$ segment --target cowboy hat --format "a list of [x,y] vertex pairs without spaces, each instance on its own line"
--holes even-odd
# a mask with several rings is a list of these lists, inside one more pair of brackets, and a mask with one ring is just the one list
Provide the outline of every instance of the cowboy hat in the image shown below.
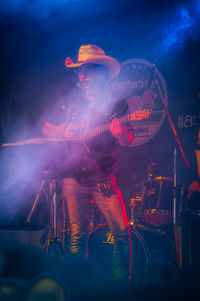
[[106,56],[104,51],[99,47],[94,45],[82,45],[79,49],[78,56],[78,60],[75,64],[69,56],[65,61],[65,63],[66,67],[71,68],[76,68],[82,66],[86,64],[95,64],[102,65],[108,67],[109,71],[110,71],[109,75],[109,79],[111,79],[115,77],[119,74],[120,70],[120,65],[118,61],[113,58],[109,56]]

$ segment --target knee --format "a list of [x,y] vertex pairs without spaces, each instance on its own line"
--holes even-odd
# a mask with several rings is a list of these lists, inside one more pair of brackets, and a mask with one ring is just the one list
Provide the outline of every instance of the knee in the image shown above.
[[121,227],[115,231],[113,231],[114,237],[115,242],[119,242],[120,240],[120,242],[129,243],[130,241],[130,231],[128,226],[123,226],[125,227]]

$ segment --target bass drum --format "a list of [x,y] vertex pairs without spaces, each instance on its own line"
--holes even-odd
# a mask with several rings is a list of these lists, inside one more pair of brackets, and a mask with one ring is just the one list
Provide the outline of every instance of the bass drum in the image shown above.
[[[172,271],[174,259],[172,253],[172,248],[171,243],[167,235],[164,231],[157,229],[150,229],[143,225],[137,225],[130,228],[133,249],[132,250],[132,277],[133,279],[149,277],[170,277]],[[100,226],[90,234],[88,246],[88,253],[90,257],[98,261],[111,276],[112,274],[112,256],[114,240],[112,234],[107,226]]]

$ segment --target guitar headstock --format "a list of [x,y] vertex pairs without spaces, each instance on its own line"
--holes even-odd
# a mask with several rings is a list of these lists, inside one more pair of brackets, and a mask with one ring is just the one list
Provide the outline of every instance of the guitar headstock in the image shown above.
[[130,120],[141,120],[145,118],[148,118],[150,115],[152,111],[151,109],[139,109],[141,110],[133,111],[130,115]]

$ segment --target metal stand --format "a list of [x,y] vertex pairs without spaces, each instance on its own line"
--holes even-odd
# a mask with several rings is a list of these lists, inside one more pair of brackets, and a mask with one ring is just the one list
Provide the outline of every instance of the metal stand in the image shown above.
[[42,191],[45,184],[46,180],[47,179],[43,178],[40,186],[39,191],[36,197],[33,205],[30,211],[27,219],[27,223],[30,223],[31,218],[33,213],[35,210],[35,208],[37,204],[41,191]]
[[177,164],[177,149],[175,145],[174,150],[174,157],[173,172],[174,170],[173,175],[173,223],[175,226],[177,221],[176,219],[176,215],[177,209],[176,211],[177,205],[177,172],[176,170],[177,166],[176,162]]
[[57,235],[57,198],[56,183],[56,179],[55,181],[54,177],[50,183],[50,189],[51,201],[50,199],[51,205],[51,218],[52,216],[51,225],[51,233],[52,237],[48,238],[47,243],[46,250],[46,254],[55,259],[63,259],[64,257],[64,250],[62,245],[61,240]]
[[130,220],[129,224],[132,225],[134,225],[134,207],[136,206],[135,202],[135,198],[131,198],[130,201]]
[[[46,254],[55,259],[63,259],[65,254],[64,249],[62,245],[61,240],[57,235],[57,196],[56,185],[56,181],[53,177],[50,181],[49,186],[49,198],[51,213],[51,218],[50,222],[41,238],[40,242],[42,245],[46,242],[47,242],[46,249]],[[41,183],[38,194],[37,195],[33,205],[31,209],[27,219],[27,223],[29,223],[32,215],[35,210],[39,197],[40,194],[44,186],[47,179],[48,172],[47,172]],[[50,229],[51,233],[51,237],[47,238]]]
[[190,166],[184,153],[179,138],[171,117],[169,113],[167,104],[166,103],[161,90],[158,82],[155,68],[155,64],[152,65],[153,72],[152,74],[161,98],[163,104],[165,108],[167,115],[172,131],[174,139],[174,148],[173,173],[173,221],[174,235],[176,247],[176,251],[177,261],[178,267],[182,267],[179,254],[179,242],[177,230],[177,191],[177,145],[178,145],[184,160],[188,168]]

